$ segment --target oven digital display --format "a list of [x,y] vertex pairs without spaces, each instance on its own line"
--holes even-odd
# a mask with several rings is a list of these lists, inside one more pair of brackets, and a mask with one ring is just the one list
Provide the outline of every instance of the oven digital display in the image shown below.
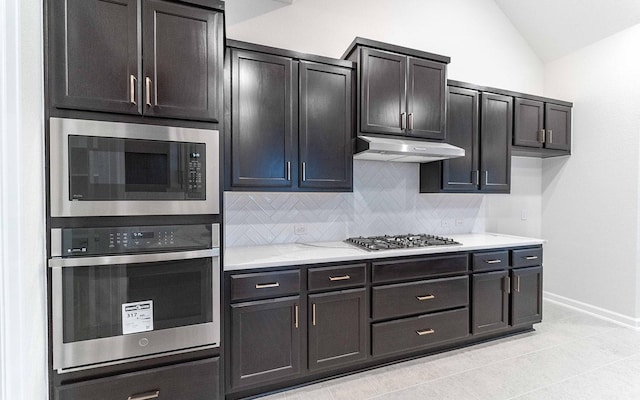
[[154,232],[150,232],[146,231],[148,232],[132,232],[132,234],[133,238],[142,239],[147,239],[154,238]]

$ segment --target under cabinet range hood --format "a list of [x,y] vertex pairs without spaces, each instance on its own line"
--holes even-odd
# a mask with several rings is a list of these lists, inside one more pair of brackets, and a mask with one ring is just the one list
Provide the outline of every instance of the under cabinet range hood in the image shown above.
[[358,136],[356,144],[356,152],[353,159],[362,160],[405,162],[423,163],[465,156],[465,150],[461,148],[445,143],[420,141],[397,138],[391,138],[371,136]]

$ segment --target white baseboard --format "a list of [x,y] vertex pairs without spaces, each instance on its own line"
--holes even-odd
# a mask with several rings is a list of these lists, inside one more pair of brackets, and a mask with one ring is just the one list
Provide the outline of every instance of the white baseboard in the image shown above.
[[544,290],[543,295],[544,300],[559,304],[563,306],[595,316],[624,326],[640,330],[640,318],[634,318],[599,307],[552,293],[545,291]]

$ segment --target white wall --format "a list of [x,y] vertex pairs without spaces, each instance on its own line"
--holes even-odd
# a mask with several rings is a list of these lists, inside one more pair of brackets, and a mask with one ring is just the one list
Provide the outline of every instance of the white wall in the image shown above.
[[545,289],[560,300],[628,323],[639,323],[640,312],[638,264],[639,216],[638,212],[640,124],[640,53],[636,50],[640,41],[640,24],[548,64],[545,69],[545,95],[570,99],[574,101],[572,156],[568,158],[548,159],[543,161],[543,237],[549,241],[545,248]]
[[[363,37],[450,56],[452,61],[448,68],[448,78],[484,85],[542,95],[544,71],[542,63],[493,0],[404,0],[400,1],[338,0],[296,0],[293,4],[252,19],[226,27],[229,38],[337,58],[341,56],[356,35]],[[477,224],[464,224],[481,230],[486,225],[488,231],[541,237],[541,160],[517,158],[512,159],[512,192],[510,196],[486,195],[482,203],[475,203]],[[246,218],[239,222],[231,241],[236,244],[248,244],[252,238],[236,239],[245,234],[240,229],[250,220]],[[431,229],[442,230],[436,206],[433,218],[425,224]],[[242,201],[243,196],[252,196],[260,203],[261,194],[228,194],[226,199]],[[270,223],[293,224],[299,221],[291,218],[275,221],[270,217]],[[357,177],[353,184],[361,187],[360,192],[367,192],[367,182],[358,182]],[[521,220],[521,210],[525,210],[527,220]],[[226,210],[233,212],[239,210],[232,207]],[[347,227],[347,232],[351,234],[355,230]],[[289,236],[283,240],[295,240]]]
[[46,333],[47,316],[46,312],[44,206],[43,97],[42,54],[42,2],[38,0],[2,0],[0,4],[0,163],[0,399],[48,399]]

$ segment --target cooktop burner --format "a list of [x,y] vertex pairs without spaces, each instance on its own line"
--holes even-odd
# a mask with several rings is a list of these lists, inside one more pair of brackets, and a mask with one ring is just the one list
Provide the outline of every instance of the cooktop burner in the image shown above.
[[347,238],[345,242],[370,251],[412,248],[447,245],[460,245],[461,243],[457,242],[452,239],[439,236],[423,234],[406,234],[408,235],[380,236]]

